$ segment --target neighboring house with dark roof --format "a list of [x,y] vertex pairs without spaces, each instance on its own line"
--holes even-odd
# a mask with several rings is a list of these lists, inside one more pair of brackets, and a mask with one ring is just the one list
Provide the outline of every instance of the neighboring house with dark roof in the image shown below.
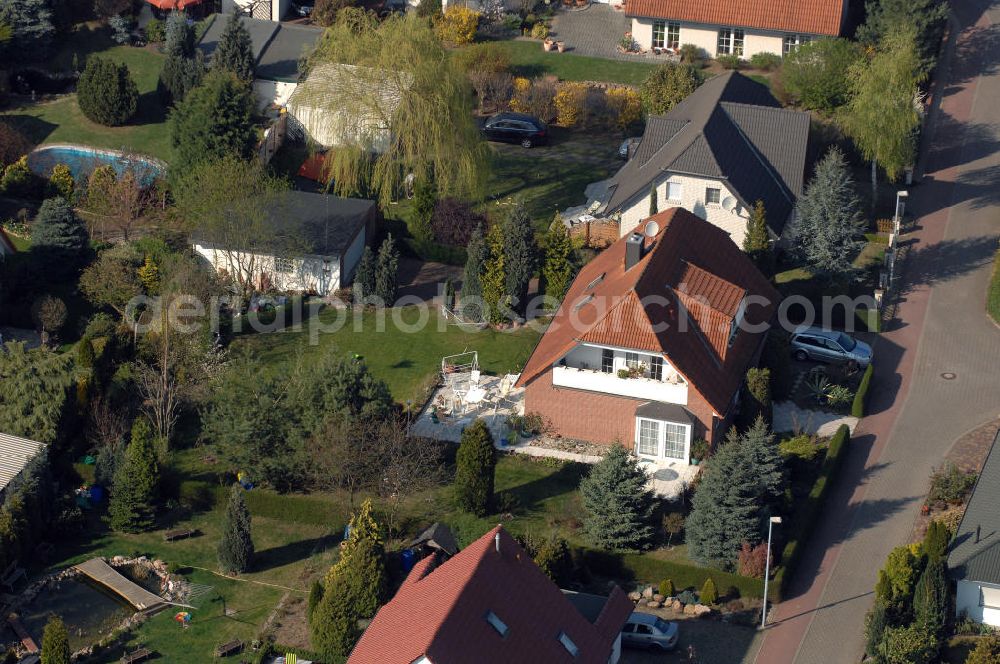
[[1000,433],[998,433],[974,488],[961,522],[951,543],[947,564],[949,575],[956,583],[956,616],[965,613],[971,620],[995,627],[1000,627],[1000,443]]
[[787,54],[801,44],[822,37],[837,37],[842,33],[848,13],[848,0],[755,0],[751,2],[735,0],[625,0],[625,12],[632,20],[632,36],[643,49],[658,48],[677,50],[682,44],[695,44],[706,56],[735,55],[747,59],[759,53]]
[[312,292],[322,295],[328,295],[350,283],[366,243],[375,234],[379,211],[374,201],[341,197],[293,190],[285,192],[267,207],[265,222],[273,231],[275,246],[274,252],[246,251],[241,247],[224,247],[196,235],[193,239],[193,249],[221,273],[232,274],[252,269],[258,288],[268,290]]
[[0,432],[0,503],[2,503],[3,495],[8,485],[21,474],[25,467],[40,453],[46,448],[45,444],[28,439]]
[[524,389],[524,410],[539,414],[563,437],[607,444],[619,441],[634,449],[639,458],[688,464],[693,440],[717,441],[730,426],[746,371],[758,358],[778,302],[778,295],[745,254],[732,243],[725,232],[681,208],[673,208],[646,219],[645,233],[632,233],[609,247],[581,269],[547,330],[535,348],[516,384]]
[[[256,65],[254,88],[260,109],[271,105],[284,106],[296,88],[300,77],[299,62],[303,55],[312,51],[323,32],[321,28],[254,18],[244,17],[243,22],[250,34]],[[233,9],[228,9],[226,14],[220,14],[215,16],[199,42],[198,46],[209,61],[220,40],[228,20],[228,14]]]
[[501,664],[540,662],[551,664],[615,664],[620,656],[620,632],[634,605],[616,585],[608,598],[591,598],[584,612],[543,573],[522,547],[499,525],[443,563],[436,554],[418,561],[393,598],[378,611],[350,656],[347,664]]
[[772,240],[779,239],[787,223],[793,218],[797,200],[803,191],[809,139],[810,114],[784,109],[765,86],[738,73],[730,72],[711,78],[664,116],[650,116],[642,139],[627,163],[611,178],[593,189],[601,191],[587,207],[604,216],[620,216],[620,234],[629,234],[650,211],[650,191],[655,185],[659,210],[671,206],[680,206],[726,231],[737,245],[741,247],[748,219],[757,200],[764,202]]

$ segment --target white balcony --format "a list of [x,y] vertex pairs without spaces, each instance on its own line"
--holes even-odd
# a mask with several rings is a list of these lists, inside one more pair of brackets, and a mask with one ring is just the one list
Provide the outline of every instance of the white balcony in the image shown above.
[[688,387],[677,374],[666,375],[663,381],[643,377],[631,378],[619,378],[616,373],[606,373],[596,370],[557,365],[553,369],[553,386],[566,387],[641,399],[686,405],[688,400]]

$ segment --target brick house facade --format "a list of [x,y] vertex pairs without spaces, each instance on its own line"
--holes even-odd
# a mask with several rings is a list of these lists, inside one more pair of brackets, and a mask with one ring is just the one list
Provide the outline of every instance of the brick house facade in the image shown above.
[[700,438],[714,444],[727,430],[737,409],[737,398],[747,368],[757,362],[777,305],[777,292],[725,232],[678,207],[647,219],[645,235],[633,234],[619,240],[582,269],[517,382],[525,388],[525,412],[540,414],[560,436],[603,444],[620,441],[645,458],[689,461],[691,444]]

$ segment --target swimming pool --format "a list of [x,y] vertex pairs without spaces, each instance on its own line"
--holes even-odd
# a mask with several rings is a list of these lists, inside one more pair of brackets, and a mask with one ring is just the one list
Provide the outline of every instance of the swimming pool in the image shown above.
[[135,155],[126,155],[119,151],[92,148],[84,146],[64,145],[41,146],[30,153],[27,159],[29,168],[38,175],[47,178],[58,163],[68,166],[75,180],[86,179],[94,169],[104,165],[111,165],[119,176],[128,171],[135,173],[144,185],[152,184],[157,178],[165,174],[167,166],[158,160]]

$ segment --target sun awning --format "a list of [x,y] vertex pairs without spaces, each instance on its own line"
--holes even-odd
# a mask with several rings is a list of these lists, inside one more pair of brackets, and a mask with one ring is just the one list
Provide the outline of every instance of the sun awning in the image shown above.
[[152,5],[162,10],[174,10],[172,9],[182,10],[189,6],[200,4],[203,0],[146,0]]

